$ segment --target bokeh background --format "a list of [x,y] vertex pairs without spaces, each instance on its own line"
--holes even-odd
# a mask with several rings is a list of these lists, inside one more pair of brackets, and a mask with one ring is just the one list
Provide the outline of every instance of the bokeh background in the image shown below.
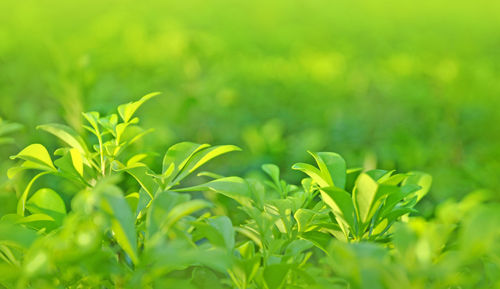
[[146,139],[148,150],[163,152],[173,143],[183,140],[242,146],[244,151],[215,162],[214,171],[227,174],[248,174],[267,161],[279,164],[288,180],[293,181],[303,176],[289,169],[294,162],[312,161],[305,151],[334,151],[343,155],[350,166],[376,167],[405,171],[417,169],[431,173],[435,183],[426,201],[429,206],[449,197],[458,198],[475,189],[498,189],[500,182],[500,5],[490,1],[332,1],[320,0],[228,1],[224,0],[142,1],[106,1],[0,0],[0,118],[21,124],[23,129],[14,133],[15,142],[0,145],[2,183],[10,156],[31,142],[43,142],[54,148],[57,140],[34,128],[40,123],[65,122],[78,129],[81,121],[80,111],[96,110],[102,113],[111,112],[118,104],[134,100],[152,91],[161,91],[162,95],[149,102],[139,112],[144,125],[157,130]]

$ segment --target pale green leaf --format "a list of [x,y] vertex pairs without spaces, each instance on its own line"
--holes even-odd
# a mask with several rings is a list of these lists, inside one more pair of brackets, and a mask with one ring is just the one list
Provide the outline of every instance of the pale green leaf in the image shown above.
[[369,219],[369,214],[376,197],[379,185],[371,176],[363,172],[358,178],[353,193],[353,198],[357,212],[360,218],[360,221],[364,223]]
[[252,201],[250,197],[251,194],[249,185],[244,179],[237,177],[227,177],[210,181],[210,182],[201,185],[185,188],[174,190],[179,192],[190,191],[213,191],[224,195],[228,197],[233,199],[242,205],[248,207],[252,206]]
[[310,177],[321,187],[328,187],[329,183],[324,179],[321,172],[315,167],[309,164],[303,163],[297,163],[292,166],[292,169],[297,170],[299,170],[305,173]]
[[120,105],[118,108],[118,112],[120,116],[123,120],[125,122],[129,122],[129,121],[134,114],[141,105],[150,99],[160,94],[159,92],[154,92],[148,94],[144,96],[139,100],[134,102],[130,102],[125,104]]
[[40,125],[36,128],[43,130],[52,134],[57,137],[63,141],[71,147],[76,149],[83,155],[88,155],[88,149],[85,143],[81,137],[71,128],[67,126],[59,124],[46,124],[44,125]]
[[66,214],[66,209],[65,204],[61,197],[56,192],[52,190],[47,188],[43,188],[35,192],[32,196],[26,203],[26,207],[32,214],[36,214],[40,213],[45,214],[53,218],[58,224],[62,224],[62,220]]
[[31,162],[36,163],[49,170],[55,171],[56,169],[53,164],[52,160],[47,150],[43,145],[39,144],[31,144],[16,155],[11,157],[11,159],[20,159]]

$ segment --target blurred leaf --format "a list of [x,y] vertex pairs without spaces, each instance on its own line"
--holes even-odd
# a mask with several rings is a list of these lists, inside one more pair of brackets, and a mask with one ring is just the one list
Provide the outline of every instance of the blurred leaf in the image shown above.
[[0,220],[0,244],[4,244],[10,246],[16,246],[24,248],[29,248],[34,241],[36,240],[37,236],[36,231],[25,227],[19,224],[15,224],[14,222],[5,220]]
[[408,173],[408,177],[404,180],[402,184],[404,185],[413,184],[417,185],[421,187],[421,189],[413,193],[413,194],[417,196],[417,201],[419,201],[422,197],[426,195],[429,190],[432,183],[432,178],[429,174],[413,171],[415,172],[410,172]]
[[139,261],[137,251],[137,240],[135,228],[135,219],[127,202],[118,188],[114,186],[109,185],[99,188],[103,193],[103,208],[112,218],[111,222],[111,227],[117,242],[136,265]]
[[201,237],[207,238],[214,246],[217,246],[231,250],[234,248],[235,239],[235,232],[231,221],[228,217],[224,216],[218,216],[211,218],[207,219],[206,222],[197,222],[193,224],[197,230]]
[[268,266],[264,268],[263,276],[265,281],[266,287],[266,288],[271,289],[278,289],[283,288],[288,273],[290,268],[290,265],[286,264],[274,264]]
[[61,198],[56,192],[52,190],[47,188],[43,188],[35,192],[31,198],[30,197],[26,204],[26,208],[33,214],[37,214],[40,213],[45,214],[53,218],[58,224],[62,224],[63,219],[66,214],[66,208],[64,202]]

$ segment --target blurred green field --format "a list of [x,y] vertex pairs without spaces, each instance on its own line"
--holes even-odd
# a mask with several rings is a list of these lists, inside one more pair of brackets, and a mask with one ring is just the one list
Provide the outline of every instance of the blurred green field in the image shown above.
[[288,180],[296,180],[301,175],[289,169],[292,163],[309,159],[306,150],[340,152],[351,166],[377,167],[405,171],[417,169],[433,174],[434,184],[426,203],[431,204],[447,197],[458,198],[475,189],[498,189],[500,165],[500,39],[499,4],[482,1],[471,2],[351,1],[197,1],[87,1],[79,3],[60,1],[8,1],[0,1],[0,117],[23,125],[23,130],[14,134],[15,143],[0,145],[0,157],[5,168],[7,158],[31,142],[55,143],[53,138],[34,129],[39,123],[66,122],[77,128],[81,121],[80,111],[96,110],[104,113],[112,110],[120,103],[134,100],[149,92],[160,91],[162,95],[146,105],[141,114],[144,126],[157,129],[146,141],[160,152],[179,140],[240,145],[245,151],[221,162],[215,171],[246,174],[266,162],[274,162],[286,171]]

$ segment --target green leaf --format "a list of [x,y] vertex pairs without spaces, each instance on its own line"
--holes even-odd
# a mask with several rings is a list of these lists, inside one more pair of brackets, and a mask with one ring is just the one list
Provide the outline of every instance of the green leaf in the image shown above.
[[324,179],[328,182],[329,186],[334,186],[341,189],[345,189],[346,179],[346,165],[345,161],[339,154],[331,152],[321,152],[317,153],[309,152],[315,159],[322,174]]
[[349,192],[352,192],[355,186],[355,183],[357,179],[362,172],[363,169],[361,168],[352,168],[354,169],[349,169],[345,172],[347,173],[346,178],[346,183],[345,190]]
[[4,244],[10,246],[14,246],[24,248],[29,248],[37,238],[37,232],[29,228],[28,228],[9,220],[3,220],[3,218],[0,222],[0,244]]
[[264,268],[263,275],[266,286],[267,289],[279,289],[283,287],[285,283],[286,279],[286,277],[290,269],[290,265],[288,264],[274,264],[267,266]]
[[261,166],[262,170],[269,176],[278,189],[280,189],[280,171],[279,167],[273,164],[265,164]]
[[350,194],[343,190],[335,187],[329,187],[320,189],[322,199],[331,209],[343,231],[346,237],[348,237],[349,230],[352,231],[355,227],[355,210],[352,199]]
[[137,211],[140,196],[139,193],[131,193],[127,195],[124,197],[133,213]]
[[261,260],[261,256],[257,255],[249,258],[235,260],[232,268],[228,272],[232,280],[237,286],[239,288],[248,288],[248,284],[253,280],[259,269],[260,264]]
[[176,223],[182,218],[200,210],[204,209],[211,206],[209,202],[199,199],[191,200],[180,204],[172,208],[173,209],[169,212],[161,226],[162,230],[167,231]]
[[161,225],[168,213],[177,205],[190,200],[190,195],[186,194],[180,194],[175,192],[167,191],[159,191],[158,193],[152,201],[150,206],[148,210],[146,224],[146,238],[149,239],[155,234],[160,231]]
[[83,177],[83,161],[81,153],[77,150],[77,149],[73,148],[69,150],[73,166],[78,173],[79,175]]
[[295,212],[294,217],[296,219],[298,226],[298,230],[299,232],[303,232],[307,230],[309,226],[309,225],[317,213],[315,211],[307,209],[301,208]]
[[49,173],[50,172],[42,172],[33,177],[31,181],[30,181],[20,197],[18,201],[17,208],[17,214],[21,216],[24,216],[25,212],[26,202],[28,198],[29,194],[29,192],[35,181],[39,178]]
[[37,230],[40,230],[44,228],[49,231],[55,228],[56,226],[55,219],[52,217],[46,214],[42,213],[38,213],[27,216],[19,218],[16,222],[16,223],[21,224],[23,224],[31,228],[33,228]]
[[64,202],[60,196],[56,192],[52,190],[47,188],[43,188],[35,192],[32,197],[28,200],[26,204],[26,208],[33,214],[45,214],[51,217],[60,225],[63,219],[66,214],[66,208]]
[[227,177],[213,180],[205,184],[174,190],[179,192],[192,191],[213,191],[224,195],[228,197],[233,199],[242,205],[246,207],[251,207],[253,202],[250,197],[250,188],[248,184],[244,179],[237,177]]
[[418,201],[426,195],[430,189],[432,182],[432,176],[428,174],[421,172],[414,171],[408,173],[408,177],[403,181],[402,185],[415,184],[421,187],[421,189],[413,193],[412,196],[415,195],[417,196],[417,201]]
[[193,224],[197,230],[197,234],[201,237],[207,238],[213,245],[231,250],[234,248],[235,240],[235,232],[230,219],[226,216],[219,216],[207,219],[206,222],[197,222]]
[[303,232],[300,236],[302,239],[307,240],[311,242],[317,247],[325,252],[327,252],[327,250],[328,246],[332,239],[333,239],[331,235],[317,231],[309,231],[307,232]]
[[370,216],[369,216],[372,206],[376,199],[379,186],[377,182],[369,175],[363,172],[358,178],[353,193],[353,198],[355,205],[357,211],[361,222],[366,223]]
[[192,273],[191,282],[197,286],[197,288],[201,288],[220,289],[225,288],[221,283],[220,278],[207,268],[201,267],[196,267],[193,271]]
[[160,191],[153,200],[149,209],[146,222],[147,227],[146,236],[148,240],[151,240],[156,233],[164,234],[182,218],[202,209],[210,206],[211,204],[203,200],[190,200],[190,196],[186,194],[181,194],[170,191]]
[[389,224],[388,219],[384,218],[376,225],[372,232],[372,235],[377,235],[381,233],[386,229]]
[[130,102],[125,104],[120,105],[118,108],[118,112],[120,116],[123,120],[125,122],[129,122],[129,121],[134,114],[141,105],[150,99],[160,94],[159,92],[154,92],[148,94],[144,96],[139,100],[134,102]]
[[100,114],[97,112],[85,112],[87,113],[82,113],[82,114],[87,121],[91,126],[91,129],[87,128],[89,127],[83,127],[85,128],[97,136],[100,136],[99,124]]
[[98,188],[101,190],[103,194],[102,208],[112,217],[111,222],[111,228],[114,234],[115,239],[122,249],[127,253],[134,264],[138,264],[137,244],[137,240],[135,228],[135,218],[124,196],[118,187],[110,185]]
[[367,171],[364,173],[368,175],[374,180],[377,181],[384,181],[384,179],[386,179],[390,177],[390,175],[395,171],[390,171],[379,169],[375,169]]
[[55,171],[56,169],[53,164],[50,156],[47,150],[43,145],[39,144],[31,144],[16,155],[9,158],[14,159],[21,159],[38,164],[47,170],[51,171]]
[[138,166],[134,167],[119,169],[118,171],[122,170],[125,171],[131,175],[149,195],[152,200],[159,189],[159,185],[155,181],[153,177],[154,174],[155,173],[145,166]]
[[50,133],[62,140],[72,148],[76,149],[83,155],[87,155],[89,151],[83,139],[71,128],[67,126],[59,124],[46,124],[37,126],[37,129],[40,129]]
[[315,167],[309,164],[303,163],[297,163],[292,166],[292,169],[297,170],[299,170],[305,173],[310,177],[321,187],[328,187],[329,183],[324,179],[321,172]]
[[163,167],[162,174],[164,175],[166,184],[172,185],[174,179],[187,163],[195,153],[209,146],[208,144],[200,144],[188,142],[181,142],[170,147],[167,151],[163,159]]
[[201,148],[191,155],[187,161],[185,166],[181,169],[179,173],[172,181],[172,186],[178,183],[201,166],[212,159],[218,156],[229,152],[242,150],[239,147],[231,145],[220,145],[222,146],[207,147]]

